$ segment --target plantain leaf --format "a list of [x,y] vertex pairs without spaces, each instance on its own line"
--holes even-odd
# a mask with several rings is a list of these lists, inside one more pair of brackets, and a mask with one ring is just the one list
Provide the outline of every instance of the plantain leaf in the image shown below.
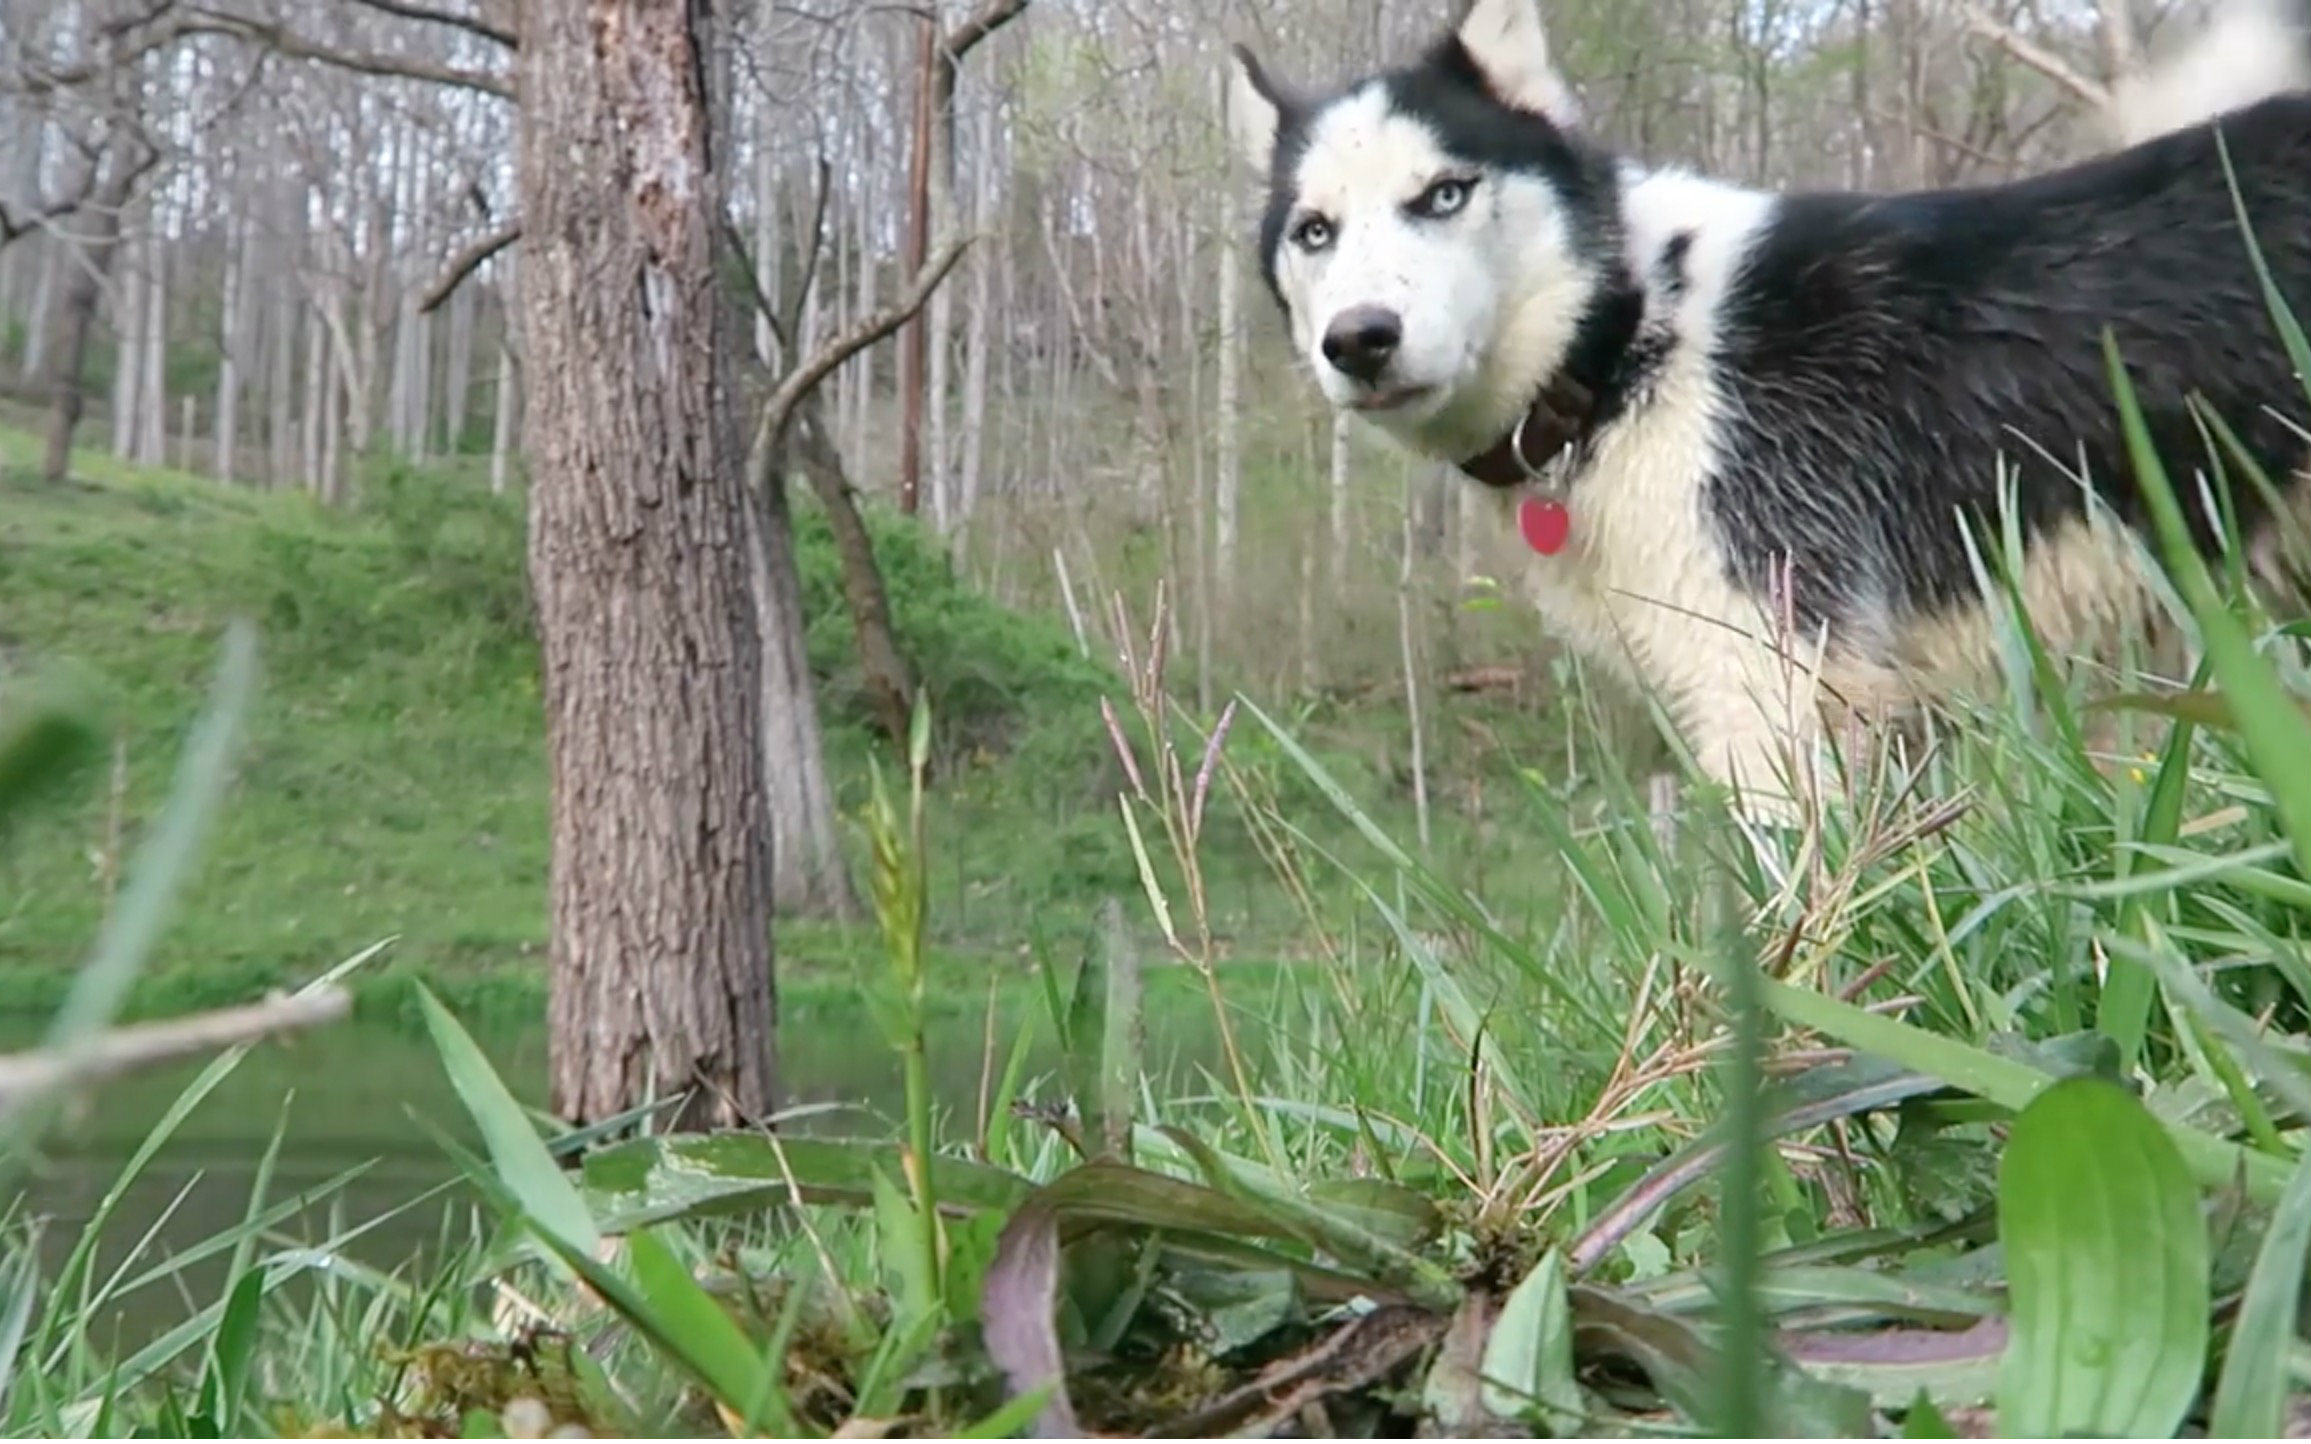
[[[583,1189],[604,1234],[623,1234],[658,1222],[787,1206],[797,1195],[806,1202],[861,1207],[872,1206],[876,1171],[903,1177],[897,1145],[884,1141],[774,1137],[764,1134],[668,1134],[628,1141],[589,1153],[583,1163]],[[988,1209],[1007,1214],[1034,1190],[1031,1181],[1005,1170],[942,1155],[939,1161],[940,1212],[959,1217]]]
[[1507,1419],[1531,1414],[1554,1438],[1576,1435],[1588,1412],[1575,1376],[1572,1318],[1562,1255],[1552,1248],[1507,1297],[1483,1355],[1483,1403],[1488,1412]]
[[2206,1353],[2210,1299],[2208,1239],[2191,1173],[2174,1143],[2144,1105],[2107,1080],[2084,1075],[2064,1080],[2047,1089],[2016,1117],[2001,1166],[1997,1209],[2007,1266],[2012,1333],[1999,1378],[2000,1425],[2007,1437],[2172,1437],[2197,1393]]

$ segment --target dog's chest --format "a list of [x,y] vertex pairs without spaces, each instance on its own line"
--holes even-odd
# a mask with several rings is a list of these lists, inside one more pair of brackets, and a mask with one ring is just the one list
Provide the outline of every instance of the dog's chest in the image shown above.
[[[1597,435],[1563,492],[1570,522],[1566,547],[1552,557],[1528,553],[1524,565],[1528,594],[1552,629],[1572,646],[1636,670],[1663,686],[1678,690],[1725,626],[1754,631],[1756,610],[1735,588],[1723,549],[1708,524],[1701,500],[1712,457],[1710,409],[1674,372],[1663,376],[1648,405]],[[1504,525],[1514,526],[1513,500],[1504,509]]]

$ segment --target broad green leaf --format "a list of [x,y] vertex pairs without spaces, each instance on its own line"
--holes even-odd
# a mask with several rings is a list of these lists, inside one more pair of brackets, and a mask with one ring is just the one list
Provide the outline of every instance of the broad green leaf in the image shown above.
[[1562,1256],[1552,1248],[1505,1299],[1483,1355],[1483,1402],[1488,1412],[1503,1418],[1533,1417],[1553,1437],[1575,1436],[1588,1412],[1576,1379],[1572,1320]]
[[[1614,1355],[1640,1366],[1669,1403],[1696,1424],[1712,1416],[1715,1403],[1711,1386],[1718,1371],[1714,1353],[1692,1323],[1647,1308],[1626,1296],[1591,1285],[1576,1285],[1568,1292],[1575,1325],[1585,1358],[1599,1352]],[[1812,1378],[1769,1349],[1763,1356],[1765,1428],[1769,1437],[1868,1437],[1873,1431],[1869,1396],[1862,1391]]]
[[[669,1291],[662,1296],[672,1301],[671,1312],[632,1279],[602,1263],[593,1253],[541,1226],[533,1227],[540,1242],[574,1272],[665,1359],[688,1373],[735,1414],[753,1408],[769,1422],[784,1402],[775,1384],[757,1397],[754,1372],[739,1368],[727,1335],[717,1339],[694,1312],[696,1300],[686,1299],[657,1271],[662,1264],[688,1277],[662,1246],[638,1233],[629,1237],[629,1245],[644,1243],[633,1256],[638,1268],[651,1270],[652,1284]],[[766,1352],[753,1357],[752,1370],[769,1372]],[[708,1307],[720,1310],[700,1289],[699,1295]]]
[[2116,1085],[2095,1077],[2077,1077],[2052,1085],[2019,1114],[2011,1130],[1999,1179],[1999,1222],[2009,1276],[2011,1339],[1999,1377],[2000,1426],[2007,1437],[2172,1437],[2198,1390],[2207,1345],[2209,1302],[2208,1242],[2191,1173],[2168,1134],[2142,1104]]
[[[587,1154],[582,1166],[583,1187],[599,1216],[602,1233],[616,1235],[659,1222],[785,1206],[797,1195],[806,1202],[861,1207],[873,1205],[875,1172],[901,1173],[899,1147],[883,1141],[775,1137],[753,1133],[665,1135],[628,1141]],[[1032,1182],[1009,1171],[942,1155],[938,1173],[941,1212],[957,1216],[985,1210],[1007,1213],[1034,1191]]]
[[877,1232],[878,1252],[885,1269],[894,1278],[893,1303],[897,1320],[902,1326],[917,1318],[939,1315],[940,1281],[932,1276],[936,1258],[927,1257],[921,1245],[920,1215],[913,1201],[881,1170],[875,1171],[873,1213]]
[[1317,1179],[1306,1185],[1309,1203],[1400,1249],[1418,1249],[1434,1241],[1443,1228],[1443,1218],[1430,1195],[1378,1178]]
[[454,1087],[479,1128],[501,1184],[524,1213],[546,1231],[591,1254],[599,1249],[602,1235],[577,1188],[559,1166],[526,1113],[470,1035],[421,983],[416,990],[433,1042]]
[[654,1233],[646,1231],[631,1235],[626,1242],[632,1279],[640,1298],[655,1314],[658,1333],[676,1344],[677,1354],[692,1369],[724,1408],[749,1425],[770,1420],[791,1425],[779,1369],[770,1364],[763,1349],[749,1341],[735,1321]]
[[[2000,1311],[2000,1305],[1989,1295],[1954,1286],[1922,1282],[1880,1269],[1801,1265],[1762,1268],[1756,1283],[1759,1302],[1769,1315],[1779,1317],[1801,1312],[1836,1312],[1846,1321],[1891,1318],[1939,1324],[1962,1324]],[[1715,1293],[1704,1280],[1688,1276],[1673,1287],[1652,1285],[1637,1291],[1655,1306],[1671,1312],[1705,1311],[1715,1305]]]
[[1190,1259],[1167,1247],[1159,1255],[1168,1266],[1162,1274],[1167,1291],[1194,1309],[1209,1340],[1205,1346],[1214,1357],[1223,1358],[1275,1334],[1279,1329],[1306,1321],[1305,1296],[1292,1269],[1280,1266],[1232,1268],[1195,1267]]
[[[1952,1086],[2010,1110],[2019,1111],[2055,1080],[2042,1071],[1888,1017],[1872,1013],[1817,992],[1772,979],[1760,979],[1759,988],[1765,1005],[1789,1022],[1817,1031],[1846,1045],[1938,1077]],[[2169,1126],[2168,1135],[2200,1187],[2226,1188],[2243,1177],[2248,1197],[2266,1205],[2276,1201],[2289,1173],[2281,1161],[2189,1128]]]
[[2297,1342],[2297,1305],[2303,1286],[2307,1254],[2311,1254],[2311,1151],[2296,1168],[2270,1222],[2239,1307],[2222,1374],[2214,1394],[2207,1435],[2214,1438],[2276,1438],[2282,1435],[2291,1387],[2288,1354]]
[[1403,1188],[1378,1182],[1355,1211],[1331,1206],[1278,1189],[1249,1187],[1210,1146],[1183,1130],[1166,1126],[1158,1131],[1194,1159],[1216,1191],[1224,1191],[1259,1213],[1280,1232],[1270,1235],[1298,1238],[1378,1281],[1403,1290],[1429,1306],[1444,1309],[1455,1306],[1463,1290],[1446,1270],[1364,1225],[1372,1213],[1370,1200],[1384,1195],[1395,1202],[1383,1215],[1386,1226],[1402,1233],[1407,1222]]
[[1288,1273],[1301,1293],[1319,1303],[1338,1304],[1364,1299],[1403,1302],[1402,1292],[1381,1286],[1371,1279],[1320,1265],[1236,1238],[1206,1231],[1165,1230],[1161,1236],[1165,1266],[1173,1271],[1200,1266],[1220,1266],[1239,1276],[1255,1276],[1271,1272]]

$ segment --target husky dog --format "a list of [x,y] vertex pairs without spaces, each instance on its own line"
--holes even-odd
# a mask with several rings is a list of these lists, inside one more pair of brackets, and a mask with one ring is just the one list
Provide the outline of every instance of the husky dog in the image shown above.
[[[2221,547],[2223,507],[2252,547],[2267,549],[2304,495],[2311,422],[2239,227],[2217,131],[2277,288],[2311,322],[2311,44],[2277,9],[2241,9],[2190,54],[2115,92],[2123,151],[2013,183],[1904,194],[1768,193],[1617,157],[1586,131],[1573,90],[1554,67],[1537,0],[1472,0],[1455,27],[1415,61],[1318,94],[1282,81],[1239,46],[1230,111],[1238,145],[1269,181],[1257,250],[1266,281],[1327,401],[1498,493],[1535,551],[1524,571],[1531,598],[1561,637],[1659,695],[1703,769],[1766,819],[1785,821],[1825,715],[1888,711],[1995,674],[1995,633],[1979,580],[2010,516],[2021,537],[2021,601],[2051,646],[2079,650],[2148,609],[2135,534],[2145,525],[2102,349],[2108,327],[2204,551]],[[2273,481],[2281,505],[2226,463],[2217,486],[2194,396],[2223,420]],[[2209,61],[2242,44],[2252,66]]]

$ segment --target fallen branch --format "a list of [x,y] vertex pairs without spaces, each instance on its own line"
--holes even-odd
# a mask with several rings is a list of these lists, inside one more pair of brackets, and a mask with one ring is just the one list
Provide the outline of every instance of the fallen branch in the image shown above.
[[84,1086],[280,1034],[336,1023],[351,1014],[352,994],[340,987],[325,987],[260,1003],[114,1029],[77,1046],[38,1049],[0,1057],[0,1109],[14,1108],[33,1096],[69,1086]]
[[1970,32],[1997,45],[2018,62],[2040,74],[2088,104],[2099,108],[2109,105],[2110,95],[2107,88],[2083,75],[2061,58],[1994,18],[1971,0],[1965,0],[1960,9]]
[[926,262],[906,289],[891,305],[864,318],[828,342],[780,381],[761,411],[751,452],[762,457],[783,431],[795,406],[830,374],[860,352],[893,334],[917,315],[963,257],[972,237],[957,237]]
[[464,281],[486,261],[517,241],[522,233],[521,224],[517,221],[507,224],[473,242],[452,258],[442,274],[422,295],[418,307],[419,315],[430,314],[444,304]]

